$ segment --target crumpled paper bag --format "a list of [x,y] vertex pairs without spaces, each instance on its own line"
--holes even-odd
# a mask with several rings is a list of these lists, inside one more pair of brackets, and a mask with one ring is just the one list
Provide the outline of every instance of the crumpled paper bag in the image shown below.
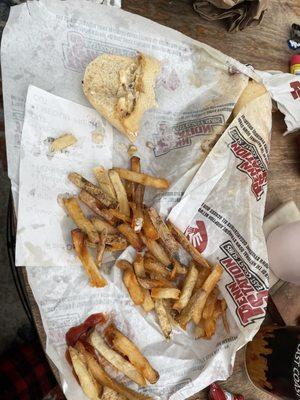
[[194,9],[204,18],[208,20],[227,19],[229,22],[228,31],[231,32],[242,30],[251,25],[258,25],[262,20],[263,16],[269,5],[269,0],[246,0],[248,1],[240,0],[202,0],[194,2]]

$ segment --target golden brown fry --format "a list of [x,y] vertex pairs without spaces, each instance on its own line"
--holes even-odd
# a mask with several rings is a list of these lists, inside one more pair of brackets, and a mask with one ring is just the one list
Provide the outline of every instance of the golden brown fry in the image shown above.
[[159,324],[166,339],[169,339],[172,331],[172,327],[163,299],[159,299],[155,300],[155,310],[158,318]]
[[78,350],[70,346],[68,349],[72,364],[75,372],[78,378],[81,387],[83,391],[88,398],[92,400],[99,399],[101,395],[102,391],[101,387],[90,372],[85,362],[85,359],[82,359]]
[[127,400],[127,397],[118,393],[114,390],[110,389],[110,388],[105,386],[103,389],[103,391],[102,395],[101,400]]
[[129,262],[126,260],[117,260],[116,265],[118,268],[124,271],[128,269],[132,270],[133,272],[133,265]]
[[[133,212],[133,216],[132,223],[133,228],[136,232],[140,232],[142,228],[144,220],[143,205],[145,186],[144,186],[140,184],[135,184],[134,191],[132,199],[133,199],[133,203],[137,206],[132,208]],[[138,165],[138,168],[134,169],[132,164],[132,170],[138,172],[140,172],[140,165]]]
[[165,278],[170,278],[170,273],[163,264],[158,261],[151,259],[153,258],[148,257],[144,257],[144,267],[147,272],[156,274],[156,276],[159,276]]
[[138,278],[138,280],[141,286],[146,289],[159,288],[172,288],[174,287],[173,283],[164,278],[156,279],[142,278]]
[[99,166],[92,169],[93,172],[97,180],[99,187],[113,198],[116,199],[116,195],[113,187],[109,177],[108,172],[103,166]]
[[202,288],[203,285],[205,281],[211,272],[211,269],[206,268],[202,267],[199,267],[198,270],[198,277],[195,285],[194,290],[195,291],[200,288]]
[[106,245],[108,245],[116,249],[117,249],[121,250],[126,248],[128,244],[125,238],[119,234],[107,234],[106,241]]
[[148,210],[146,207],[143,210],[143,229],[142,229],[144,234],[148,239],[157,240],[159,239],[159,235],[152,222],[149,215]]
[[177,311],[172,308],[173,300],[171,299],[165,299],[164,302],[165,309],[167,313],[168,317],[169,320],[173,328],[178,326],[178,324],[176,320],[177,315],[178,315]]
[[137,205],[136,203],[132,202],[130,202],[130,207],[132,211],[132,218],[131,225],[133,230],[138,233],[141,231],[143,224],[143,215],[142,208]]
[[205,306],[203,310],[202,318],[204,319],[208,319],[212,317],[213,317],[214,309],[217,301],[218,291],[216,287],[209,295],[206,302]]
[[135,260],[133,264],[135,273],[138,278],[142,278],[146,276],[145,272],[144,263],[144,258],[142,253],[138,252],[137,251]]
[[169,181],[163,178],[154,177],[146,174],[128,170],[127,169],[119,168],[114,168],[115,171],[117,171],[121,178],[125,179],[129,181],[144,185],[145,186],[150,186],[155,188],[164,190],[169,188]]
[[101,233],[104,230],[108,231],[107,232],[107,234],[118,234],[118,230],[105,221],[99,218],[95,217],[94,216],[91,220],[92,223],[97,231],[97,232]]
[[103,357],[114,367],[140,386],[145,387],[146,383],[144,378],[138,370],[118,353],[109,347],[105,342],[101,335],[94,329],[89,336],[89,342],[99,353]]
[[128,388],[122,384],[116,381],[108,375],[104,369],[95,359],[89,352],[85,351],[84,356],[90,371],[94,377],[101,385],[106,386],[120,394],[126,397],[127,400],[151,400],[151,397],[140,394]]
[[180,290],[176,288],[154,288],[152,289],[151,290],[151,297],[154,299],[173,299],[178,300],[180,296]]
[[204,325],[204,321],[203,319],[198,323],[200,324],[196,325],[194,335],[195,333],[195,339],[197,339],[204,338],[206,334],[205,333]]
[[[190,321],[192,317],[194,317],[195,310],[200,310],[202,316],[202,311],[205,305],[206,300],[208,295],[204,290],[200,288],[193,295],[186,306],[183,308],[177,319],[178,322],[183,329],[186,329],[186,324]],[[201,318],[197,321],[197,325],[199,323]]]
[[192,295],[193,289],[196,283],[198,275],[198,271],[193,262],[191,262],[189,266],[188,272],[184,282],[180,297],[176,303],[172,307],[178,311],[181,311],[188,303]]
[[135,274],[133,270],[128,268],[124,271],[123,276],[123,280],[124,284],[126,287],[134,304],[138,305],[142,305],[144,301],[145,297],[145,294],[143,289],[138,282]]
[[144,296],[145,294],[144,300],[142,306],[145,312],[149,312],[153,310],[154,308],[154,302],[152,298],[151,297],[149,290],[143,289],[144,291]]
[[122,224],[120,224],[117,228],[121,234],[125,237],[132,247],[133,246],[136,250],[140,251],[144,247],[143,244],[143,243],[140,238],[134,230],[128,224],[124,223]]
[[94,197],[84,190],[81,190],[78,196],[79,199],[84,203],[97,215],[105,219],[110,225],[114,225],[116,221],[114,217],[107,212],[108,210],[103,208],[103,205]]
[[162,241],[164,246],[168,251],[171,257],[177,258],[178,257],[179,245],[178,245],[164,221],[158,213],[153,207],[150,207],[148,211],[149,216],[152,222],[152,223],[157,231],[161,240]]
[[206,268],[210,268],[208,263],[202,256],[193,246],[186,237],[183,232],[182,232],[169,220],[168,219],[167,224],[176,241],[188,252],[195,262],[202,266]]
[[112,208],[116,208],[118,205],[117,201],[112,197],[101,189],[90,182],[77,173],[70,173],[68,176],[69,180],[81,189],[85,190],[106,206]]
[[173,267],[173,268],[171,272],[170,278],[171,280],[175,280],[176,279],[178,275],[185,275],[187,272],[187,268],[182,265],[179,261],[174,258],[171,257],[170,256]]
[[113,323],[106,328],[104,333],[107,340],[111,344],[114,349],[127,358],[136,369],[140,371],[145,378],[152,384],[156,383],[159,379],[159,375],[157,371],[153,368],[149,362],[143,355],[136,345],[118,330]]
[[209,318],[204,320],[204,329],[206,338],[209,339],[214,335],[216,328],[216,320],[212,317]]
[[97,287],[102,287],[106,286],[107,282],[101,275],[94,261],[93,257],[89,253],[85,241],[84,234],[78,229],[74,229],[76,230],[72,230],[71,234],[75,250],[82,264],[89,279],[89,285]]
[[102,263],[105,249],[106,242],[107,236],[107,232],[108,231],[104,230],[99,234],[99,241],[97,245],[96,260],[97,267],[100,268]]
[[160,244],[156,241],[148,238],[142,234],[140,234],[140,236],[143,242],[153,256],[160,262],[166,266],[168,266],[172,263],[169,257],[165,251]]
[[76,137],[73,134],[67,133],[58,137],[52,142],[50,146],[50,150],[51,152],[60,151],[76,143],[77,141]]
[[96,243],[99,241],[99,237],[98,233],[93,225],[86,217],[80,207],[76,198],[72,197],[73,198],[64,198],[63,201],[65,207],[67,211],[69,216],[70,216],[77,226],[77,227],[87,234],[88,238],[92,243]]
[[[134,182],[126,181],[125,186],[126,191],[128,200],[131,201],[135,200],[134,199],[134,194],[136,186],[136,185]],[[140,172],[140,158],[135,156],[133,156],[132,158],[131,156],[130,162],[131,170],[136,172]]]
[[109,170],[109,177],[112,184],[114,188],[118,202],[119,202],[119,208],[120,212],[124,214],[128,217],[130,217],[130,209],[127,197],[126,191],[121,180],[119,175],[118,174],[115,170]]
[[124,222],[130,223],[131,221],[130,217],[127,216],[119,211],[120,210],[114,209],[106,209],[105,212],[110,216],[113,218],[120,220]]

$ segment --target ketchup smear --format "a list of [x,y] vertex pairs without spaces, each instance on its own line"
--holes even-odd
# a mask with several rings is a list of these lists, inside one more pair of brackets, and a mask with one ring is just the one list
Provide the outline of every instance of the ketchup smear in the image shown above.
[[79,339],[80,339],[84,340],[87,335],[88,331],[93,328],[97,325],[99,324],[103,324],[107,321],[107,317],[102,313],[97,313],[91,315],[81,324],[77,326],[70,328],[68,332],[66,334],[66,342],[68,346],[74,346]]
[[215,383],[213,383],[210,387],[209,396],[209,400],[231,400],[229,399],[236,400],[244,400],[244,397],[241,395],[233,395],[227,392],[224,392],[220,386]]

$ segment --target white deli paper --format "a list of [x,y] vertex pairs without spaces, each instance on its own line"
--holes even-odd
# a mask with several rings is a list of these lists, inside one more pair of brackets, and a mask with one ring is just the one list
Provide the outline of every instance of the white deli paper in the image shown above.
[[[162,196],[154,191],[147,190],[147,203],[154,203],[165,216],[172,209],[170,217],[188,236],[194,245],[213,262],[220,262],[225,269],[220,288],[229,305],[230,334],[225,333],[219,321],[216,334],[211,341],[194,340],[191,334],[176,328],[170,341],[165,341],[153,315],[144,315],[140,309],[133,306],[121,280],[120,270],[105,268],[105,275],[111,283],[103,289],[91,288],[81,267],[71,266],[73,255],[66,251],[69,263],[62,266],[27,268],[29,281],[40,309],[47,338],[47,352],[62,375],[63,388],[67,398],[74,400],[85,398],[73,376],[65,358],[65,333],[70,327],[79,323],[93,312],[109,312],[120,328],[134,340],[160,373],[160,380],[146,389],[155,399],[183,400],[215,381],[225,379],[230,375],[236,351],[253,337],[265,315],[268,273],[264,240],[261,229],[266,190],[266,175],[271,117],[270,95],[265,95],[254,102],[227,127],[230,114],[249,77],[257,76],[254,71],[204,44],[195,41],[177,32],[142,18],[111,7],[101,6],[92,2],[73,1],[42,0],[13,8],[3,36],[2,53],[5,115],[9,171],[16,197],[19,189],[20,146],[25,97],[30,83],[53,94],[43,93],[48,102],[52,97],[54,109],[61,109],[67,102],[52,95],[60,96],[80,104],[71,103],[85,116],[93,111],[79,105],[88,105],[80,90],[83,72],[88,62],[103,52],[133,55],[140,50],[159,58],[163,67],[156,88],[158,108],[145,114],[137,144],[144,171],[170,178],[171,189]],[[128,162],[127,140],[114,130],[111,143],[112,165],[125,167]],[[38,158],[44,165],[50,165],[43,138],[60,134],[56,130],[49,135],[48,131],[39,132],[39,138],[27,132],[22,143],[26,155],[33,144],[44,153]],[[64,193],[67,175],[76,163],[76,146],[56,156],[65,159],[61,188],[54,188]],[[82,152],[82,170],[75,169],[87,178],[90,173],[91,153]],[[205,141],[213,140],[223,131],[222,137],[209,155],[203,151]],[[56,216],[56,229],[60,229],[57,217],[62,212],[56,199],[47,205]],[[41,260],[53,260],[55,249],[39,246],[42,250]],[[33,165],[29,156],[21,160],[21,172]],[[28,182],[21,182],[20,196],[26,196],[26,184],[33,180],[27,175]],[[68,241],[68,224],[64,224],[62,248]],[[20,201],[19,215],[28,220],[24,203]],[[71,129],[66,120],[60,123],[61,132]],[[27,256],[36,260],[35,250],[29,245]],[[133,254],[130,248],[122,256],[132,260]],[[96,155],[106,157],[106,146]],[[86,141],[90,140],[91,131],[86,131]],[[47,201],[40,196],[41,205]],[[149,148],[147,141],[153,144],[153,149]],[[57,130],[57,121],[51,126]],[[101,163],[95,158],[95,166]]]

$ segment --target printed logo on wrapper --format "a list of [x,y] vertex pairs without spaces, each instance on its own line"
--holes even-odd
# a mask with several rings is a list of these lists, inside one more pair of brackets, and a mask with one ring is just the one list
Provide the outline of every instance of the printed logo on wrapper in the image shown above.
[[264,188],[267,184],[267,167],[264,162],[257,149],[254,145],[246,140],[240,132],[236,126],[230,132],[230,136],[233,140],[229,145],[229,147],[235,156],[243,162],[237,165],[237,169],[242,172],[247,174],[252,181],[251,189],[257,201],[259,201],[264,193],[265,189]]
[[220,259],[220,263],[231,277],[233,281],[225,286],[229,294],[236,305],[236,313],[241,325],[246,326],[252,323],[256,320],[263,318],[265,315],[267,303],[268,293],[266,286],[259,276],[250,267],[242,258],[237,251],[230,240],[228,240],[221,245],[220,249],[225,253],[226,257]]
[[295,82],[290,82],[290,86],[293,90],[290,92],[294,100],[296,100],[300,98],[300,81],[293,81]]
[[208,241],[208,237],[207,232],[204,221],[196,220],[194,226],[190,226],[186,229],[185,234],[194,247],[201,253],[204,251],[207,246]]

